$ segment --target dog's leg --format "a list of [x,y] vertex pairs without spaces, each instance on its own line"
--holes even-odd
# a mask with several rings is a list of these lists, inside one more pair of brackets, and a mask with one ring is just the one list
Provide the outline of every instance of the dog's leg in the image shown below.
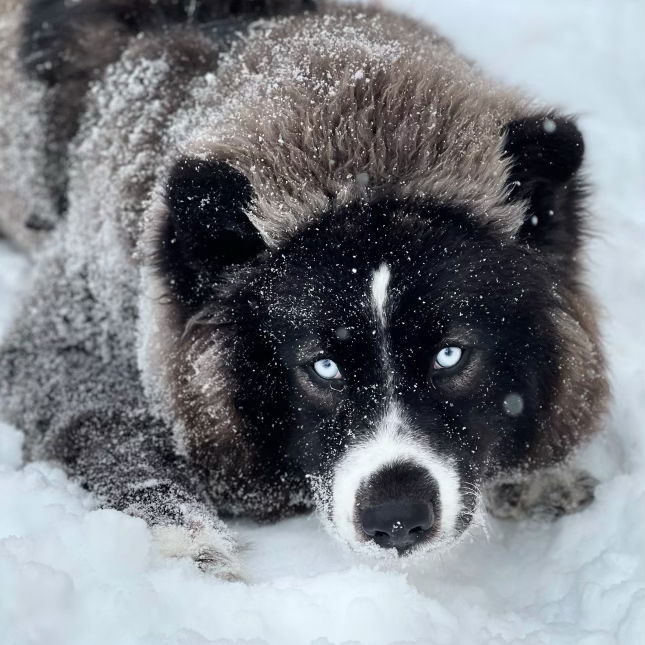
[[595,488],[598,482],[594,477],[585,471],[559,466],[538,471],[525,476],[497,480],[485,489],[485,500],[487,509],[494,516],[503,519],[540,519],[553,520],[563,515],[575,513],[584,509],[593,501]]
[[196,482],[185,462],[174,454],[168,432],[159,422],[145,414],[130,411],[120,412],[97,410],[75,416],[61,427],[51,429],[41,448],[43,454],[62,463],[68,472],[82,481],[96,494],[103,506],[120,510],[145,520],[149,525],[162,553],[169,556],[192,558],[203,571],[231,580],[240,578],[237,547],[224,524],[198,495]]
[[116,331],[109,326],[110,315],[88,290],[83,274],[69,276],[58,256],[43,262],[38,268],[37,283],[27,295],[13,325],[0,344],[0,415],[25,432],[25,450],[27,459],[53,460],[95,494],[101,504],[144,519],[151,528],[163,553],[175,556],[189,556],[203,569],[227,579],[239,577],[237,547],[202,490],[195,471],[177,452],[171,427],[153,415],[140,383],[134,336],[126,332],[135,322],[125,318]]

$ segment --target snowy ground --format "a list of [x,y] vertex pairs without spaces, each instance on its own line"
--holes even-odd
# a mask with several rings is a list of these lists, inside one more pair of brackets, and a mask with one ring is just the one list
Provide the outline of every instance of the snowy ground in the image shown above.
[[[600,237],[590,250],[592,282],[606,308],[605,334],[612,368],[615,399],[606,432],[581,458],[603,479],[594,505],[585,512],[544,527],[491,522],[487,539],[483,534],[422,569],[377,570],[341,551],[322,531],[315,518],[297,519],[262,528],[240,522],[236,529],[248,546],[249,584],[226,583],[201,576],[190,563],[162,559],[155,552],[144,523],[116,512],[92,509],[92,501],[56,470],[36,463],[20,469],[20,434],[0,426],[0,644],[7,645],[34,643],[51,645],[257,643],[288,645],[345,643],[508,644],[638,645],[645,642],[645,254],[645,39],[645,4],[626,0],[486,0],[408,0],[388,3],[440,26],[466,53],[478,59],[490,72],[580,114],[588,145],[588,170],[597,188],[594,213]],[[7,325],[27,263],[0,244],[0,326]]]

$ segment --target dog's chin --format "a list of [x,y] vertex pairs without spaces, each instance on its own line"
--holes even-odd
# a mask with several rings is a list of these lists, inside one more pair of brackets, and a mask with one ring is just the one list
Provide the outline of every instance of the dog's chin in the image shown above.
[[343,544],[354,554],[364,560],[376,562],[412,562],[423,559],[433,553],[439,552],[450,547],[448,541],[440,540],[422,543],[414,546],[400,553],[396,548],[385,548],[378,545],[373,540],[363,540],[357,539],[349,541],[345,539],[342,540]]

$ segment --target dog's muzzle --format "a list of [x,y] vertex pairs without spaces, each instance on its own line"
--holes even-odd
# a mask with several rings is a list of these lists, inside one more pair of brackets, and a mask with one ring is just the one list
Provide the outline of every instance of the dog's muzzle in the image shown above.
[[330,494],[321,496],[321,508],[328,504],[328,526],[353,549],[366,555],[389,558],[392,553],[405,556],[441,548],[453,541],[462,507],[459,475],[453,459],[434,450],[426,438],[427,433],[416,433],[406,421],[398,406],[392,403],[374,430],[348,449],[334,467],[329,489],[319,488],[324,493],[327,489]]

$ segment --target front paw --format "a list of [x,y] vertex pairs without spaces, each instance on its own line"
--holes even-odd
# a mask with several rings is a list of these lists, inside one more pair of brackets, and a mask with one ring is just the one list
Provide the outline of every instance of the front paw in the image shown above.
[[556,519],[562,516],[582,511],[592,503],[595,497],[595,489],[598,484],[598,480],[587,472],[578,470],[561,472],[560,477],[554,477],[543,481],[543,486],[539,489],[536,502],[533,508],[533,516],[542,519]]
[[598,482],[594,477],[585,471],[555,467],[534,473],[525,478],[506,481],[498,481],[486,491],[486,506],[491,514],[501,519],[523,519],[554,520],[564,515],[578,512],[585,509],[593,501],[595,488]]
[[195,521],[182,525],[158,525],[152,527],[153,536],[161,554],[166,556],[179,558],[190,557],[201,570],[206,573],[228,581],[238,581],[242,579],[242,571],[235,543],[225,531],[205,524],[200,521]]

